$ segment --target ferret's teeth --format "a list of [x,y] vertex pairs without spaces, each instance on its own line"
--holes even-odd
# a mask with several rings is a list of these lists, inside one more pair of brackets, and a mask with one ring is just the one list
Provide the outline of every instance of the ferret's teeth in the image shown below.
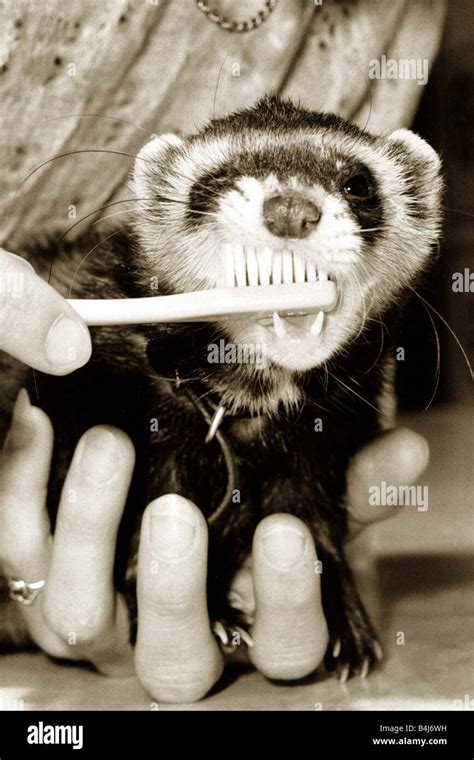
[[257,254],[258,272],[260,285],[269,285],[272,272],[272,251],[266,247],[263,251]]
[[278,338],[282,338],[286,337],[286,330],[284,322],[276,311],[273,315],[273,324],[275,332]]
[[306,262],[306,278],[308,282],[313,282],[317,281],[317,275],[316,268],[312,263],[308,262]]
[[328,278],[327,274],[324,270],[320,269],[318,271],[318,279],[322,281],[324,281],[328,280]]
[[283,283],[286,284],[293,284],[293,264],[292,257],[291,253],[284,252],[282,255],[282,261]]
[[246,248],[247,274],[248,272],[248,284],[251,286],[258,286],[258,267],[255,249],[251,248]]
[[226,287],[235,287],[234,260],[234,251],[233,247],[229,245],[225,245],[222,250],[221,254],[223,263],[224,274],[225,278],[225,283]]
[[321,309],[318,314],[313,323],[311,327],[310,334],[315,337],[320,335],[323,326],[324,318],[324,313]]
[[297,255],[293,253],[294,275],[294,282],[299,283],[303,283],[305,280],[305,264],[304,259]]
[[234,260],[235,276],[236,282],[238,287],[246,286],[246,270],[244,252],[242,248],[236,247],[234,250]]
[[272,284],[277,285],[282,283],[282,259],[280,253],[274,253],[272,261]]

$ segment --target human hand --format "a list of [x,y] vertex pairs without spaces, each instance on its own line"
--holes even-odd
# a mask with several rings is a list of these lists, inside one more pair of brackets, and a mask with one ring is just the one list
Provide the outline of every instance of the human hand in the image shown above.
[[60,294],[38,276],[27,260],[6,251],[0,247],[0,349],[26,364],[45,373],[56,375],[64,375],[77,369],[89,360],[91,353],[91,344],[89,332],[85,324]]
[[[46,585],[32,605],[20,607],[31,636],[43,650],[56,657],[91,661],[102,674],[123,675],[134,671],[153,699],[169,702],[187,702],[201,699],[221,676],[225,659],[213,635],[207,609],[206,586],[207,558],[207,524],[199,509],[186,499],[171,494],[149,504],[142,519],[138,567],[138,634],[134,653],[128,641],[128,614],[124,599],[112,587],[116,535],[134,464],[133,446],[125,434],[115,428],[99,427],[89,430],[79,442],[64,486],[54,538],[51,534],[44,502],[53,440],[49,420],[41,410],[31,406],[22,391],[15,408],[11,432],[5,446],[0,473],[0,556],[8,576],[33,581],[46,578]],[[231,594],[255,618],[252,630],[253,645],[248,651],[251,662],[268,677],[290,680],[308,675],[321,663],[329,639],[321,602],[320,576],[314,573],[316,550],[307,526],[289,514],[276,514],[262,520],[255,533],[252,560],[236,574]],[[428,456],[426,441],[411,430],[399,429],[383,435],[356,454],[348,474],[348,500],[351,506],[352,532],[387,515],[385,509],[368,507],[368,488],[375,478],[407,484],[418,478],[426,465]]]

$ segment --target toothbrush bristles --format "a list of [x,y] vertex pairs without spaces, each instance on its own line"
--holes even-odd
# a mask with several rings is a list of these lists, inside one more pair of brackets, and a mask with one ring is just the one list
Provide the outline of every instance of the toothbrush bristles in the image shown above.
[[260,249],[249,246],[228,246],[222,248],[222,262],[226,287],[264,286],[286,284],[297,284],[305,282],[316,282],[320,280],[327,280],[327,275],[323,270],[319,270],[314,263],[294,251],[273,251],[267,247]]

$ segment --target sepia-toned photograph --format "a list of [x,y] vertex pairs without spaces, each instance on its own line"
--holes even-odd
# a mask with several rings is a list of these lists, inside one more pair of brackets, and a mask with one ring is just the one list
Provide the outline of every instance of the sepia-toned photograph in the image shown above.
[[[444,713],[474,711],[474,417],[473,412],[474,294],[474,6],[465,0],[0,0],[0,735],[14,713],[29,713],[22,742],[87,750],[80,712],[272,711],[321,713],[313,721],[325,724],[325,713],[380,713],[367,734],[367,745],[397,745],[400,754],[434,744],[451,757]],[[433,712],[423,725],[406,726],[417,712]],[[70,712],[58,727],[50,717],[56,711]],[[389,715],[407,713],[396,726]]]

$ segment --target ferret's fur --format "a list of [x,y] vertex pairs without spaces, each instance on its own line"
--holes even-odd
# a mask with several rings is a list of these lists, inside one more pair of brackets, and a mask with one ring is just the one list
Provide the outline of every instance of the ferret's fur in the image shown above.
[[[54,517],[62,481],[78,436],[95,423],[109,423],[124,428],[136,444],[138,463],[119,538],[116,574],[118,588],[125,589],[135,621],[135,575],[138,528],[142,511],[150,499],[175,491],[193,500],[208,517],[217,509],[230,485],[224,453],[231,454],[235,471],[234,496],[210,529],[209,594],[212,617],[246,624],[226,601],[232,575],[248,554],[256,524],[269,513],[290,512],[304,520],[311,530],[322,565],[322,595],[331,638],[325,665],[355,672],[376,660],[375,634],[357,594],[342,548],[346,533],[345,474],[352,455],[381,430],[394,425],[393,365],[391,345],[406,294],[433,258],[439,234],[441,183],[439,158],[429,145],[406,129],[384,137],[373,136],[335,116],[310,112],[273,96],[251,108],[211,122],[196,135],[182,138],[172,135],[156,138],[143,148],[136,161],[134,179],[137,204],[132,223],[99,245],[91,257],[83,258],[98,241],[90,235],[58,249],[32,247],[36,267],[55,256],[52,284],[67,295],[74,273],[72,297],[131,297],[157,294],[149,287],[157,276],[160,295],[223,285],[221,250],[228,246],[268,247],[275,253],[290,248],[337,282],[339,305],[328,315],[321,336],[285,343],[260,321],[229,319],[213,324],[93,328],[94,356],[86,367],[65,378],[37,376],[40,406],[51,416],[57,437],[52,471],[50,509]],[[290,240],[273,235],[261,220],[264,199],[289,192],[306,197],[322,211],[319,224],[307,238]],[[220,340],[263,346],[265,365],[209,364],[207,346]],[[209,416],[221,404],[228,410],[220,429],[226,451],[217,438],[205,444],[208,427],[201,405]],[[362,174],[369,190],[365,198],[351,195],[349,180]],[[342,643],[336,659],[331,652],[338,639]],[[315,419],[322,419],[322,432],[315,432]],[[158,431],[149,430],[152,419],[158,419]]]

